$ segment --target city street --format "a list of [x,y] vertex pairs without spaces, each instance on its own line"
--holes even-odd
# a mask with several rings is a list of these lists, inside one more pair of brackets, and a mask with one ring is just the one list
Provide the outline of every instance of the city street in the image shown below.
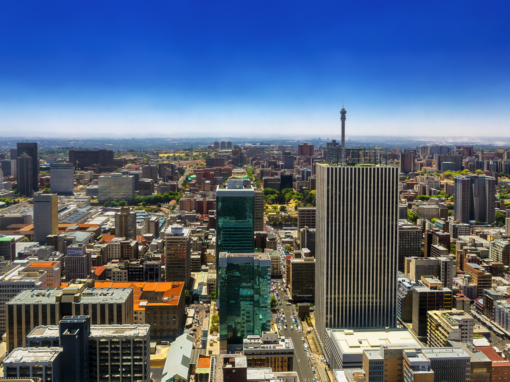
[[[280,290],[278,293],[282,302],[282,305],[278,305],[278,309],[283,309],[288,324],[287,329],[282,331],[281,334],[286,337],[290,337],[293,342],[295,352],[294,361],[294,370],[297,371],[300,381],[305,382],[312,382],[314,378],[314,375],[312,371],[310,361],[307,356],[302,339],[304,335],[296,330],[291,330],[290,327],[292,324],[292,306],[286,306],[286,296],[284,292]],[[281,281],[281,279],[274,279],[275,282]]]

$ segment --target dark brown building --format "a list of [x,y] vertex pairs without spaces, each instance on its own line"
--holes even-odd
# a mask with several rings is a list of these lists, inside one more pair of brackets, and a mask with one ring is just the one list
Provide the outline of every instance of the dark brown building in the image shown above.
[[75,168],[81,170],[90,167],[115,167],[114,160],[114,155],[112,150],[100,149],[102,150],[69,150],[69,162],[74,164]]

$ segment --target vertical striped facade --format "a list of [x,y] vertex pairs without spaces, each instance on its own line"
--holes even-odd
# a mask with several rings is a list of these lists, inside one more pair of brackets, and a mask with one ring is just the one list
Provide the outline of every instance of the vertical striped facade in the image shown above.
[[317,164],[317,189],[316,290],[315,296],[316,306],[316,325],[321,341],[325,341],[326,328],[365,328],[396,327],[398,247],[398,168],[391,166],[333,166],[326,164]]

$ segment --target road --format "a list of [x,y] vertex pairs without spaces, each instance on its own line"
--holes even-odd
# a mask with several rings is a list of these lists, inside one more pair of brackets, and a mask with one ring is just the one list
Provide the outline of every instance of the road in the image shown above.
[[[281,333],[286,337],[290,337],[293,342],[295,354],[294,359],[294,370],[297,371],[300,381],[305,382],[312,382],[314,378],[310,363],[305,351],[303,341],[302,342],[303,333],[300,333],[296,330],[291,330],[290,327],[292,320],[292,306],[288,306],[285,304],[286,300],[286,296],[284,292],[276,290],[277,291],[283,304],[278,306],[279,309],[283,308],[288,325],[287,330],[283,330]],[[281,281],[281,279],[274,279],[274,281]]]

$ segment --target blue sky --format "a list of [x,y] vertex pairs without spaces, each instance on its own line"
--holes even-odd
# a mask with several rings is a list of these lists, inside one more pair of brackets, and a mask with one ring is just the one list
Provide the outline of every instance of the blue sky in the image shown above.
[[347,134],[357,135],[510,136],[510,2],[501,0],[487,2],[473,1],[303,1],[123,0],[82,1],[21,0],[0,2],[0,136],[36,135],[41,136],[215,136],[236,137],[284,135],[334,137],[339,130],[339,110],[344,99],[347,112]]

